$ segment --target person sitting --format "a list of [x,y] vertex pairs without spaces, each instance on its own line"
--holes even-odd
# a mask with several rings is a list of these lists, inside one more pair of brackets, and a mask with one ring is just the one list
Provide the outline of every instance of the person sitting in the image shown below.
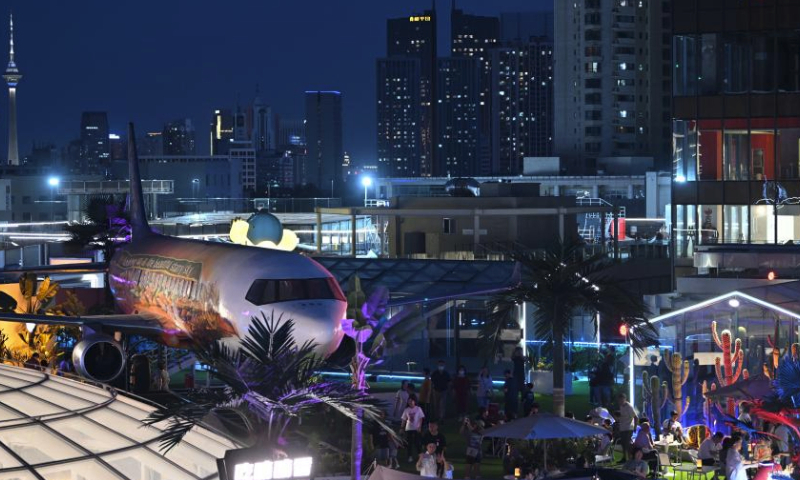
[[642,449],[636,448],[634,451],[633,458],[623,465],[622,469],[635,475],[640,478],[646,478],[649,473],[649,467],[647,462],[643,460],[643,453]]
[[638,431],[632,445],[632,449],[637,449],[642,451],[642,458],[647,461],[653,471],[655,471],[657,467],[658,457],[652,437],[650,422],[643,418],[640,423]]
[[735,436],[730,439],[731,444],[727,452],[724,465],[725,465],[726,478],[729,480],[748,480],[748,476],[745,469],[750,468],[757,467],[758,464],[745,465],[742,457],[740,453],[742,446],[742,437]]
[[671,411],[670,418],[666,419],[663,423],[663,430],[662,430],[664,434],[671,434],[675,439],[675,441],[682,442],[684,437],[682,426],[678,419],[679,416],[677,411]]
[[698,460],[699,458],[704,466],[713,466],[719,457],[719,453],[722,448],[723,434],[717,431],[714,435],[704,440],[701,444],[698,453]]

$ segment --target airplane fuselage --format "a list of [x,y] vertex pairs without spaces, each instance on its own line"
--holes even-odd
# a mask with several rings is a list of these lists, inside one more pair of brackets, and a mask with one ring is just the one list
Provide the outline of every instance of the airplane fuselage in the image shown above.
[[118,250],[110,262],[109,281],[116,302],[123,313],[153,316],[165,330],[165,341],[172,343],[207,329],[221,333],[226,340],[238,343],[238,339],[246,336],[253,317],[264,316],[295,320],[295,339],[300,343],[310,339],[318,344],[320,352],[331,353],[337,348],[342,338],[341,320],[346,312],[346,300],[336,281],[327,270],[312,259],[293,253],[254,247],[181,239],[154,234],[136,240]]

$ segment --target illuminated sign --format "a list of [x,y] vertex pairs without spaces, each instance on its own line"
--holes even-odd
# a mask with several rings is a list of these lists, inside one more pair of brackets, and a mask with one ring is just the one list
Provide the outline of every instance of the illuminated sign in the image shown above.
[[431,17],[429,16],[413,16],[409,17],[409,22],[427,22],[431,21]]
[[[309,456],[284,458],[288,452],[283,452],[277,457],[271,454],[269,450],[262,447],[252,447],[242,449],[228,450],[223,458],[217,461],[220,480],[306,480],[312,476],[313,459]],[[301,456],[304,452],[295,452]]]

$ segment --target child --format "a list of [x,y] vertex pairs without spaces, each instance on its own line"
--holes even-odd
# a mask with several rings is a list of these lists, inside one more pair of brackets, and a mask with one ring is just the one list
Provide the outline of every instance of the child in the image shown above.
[[533,404],[535,400],[534,389],[533,391],[534,386],[533,383],[527,383],[525,387],[524,397],[523,402],[523,415],[526,416],[530,415]]
[[398,469],[400,468],[399,462],[397,458],[399,444],[397,439],[393,436],[389,436],[388,441],[388,456],[387,465],[389,468]]

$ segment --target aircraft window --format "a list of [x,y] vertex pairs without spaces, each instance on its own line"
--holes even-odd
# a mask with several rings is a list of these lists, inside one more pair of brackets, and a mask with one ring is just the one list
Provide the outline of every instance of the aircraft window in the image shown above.
[[311,299],[337,299],[343,301],[347,301],[340,293],[339,289],[334,287],[335,280],[331,278],[314,278],[312,279],[288,279],[284,280],[260,279],[253,282],[246,295],[245,299],[256,305],[263,305],[276,302]]

